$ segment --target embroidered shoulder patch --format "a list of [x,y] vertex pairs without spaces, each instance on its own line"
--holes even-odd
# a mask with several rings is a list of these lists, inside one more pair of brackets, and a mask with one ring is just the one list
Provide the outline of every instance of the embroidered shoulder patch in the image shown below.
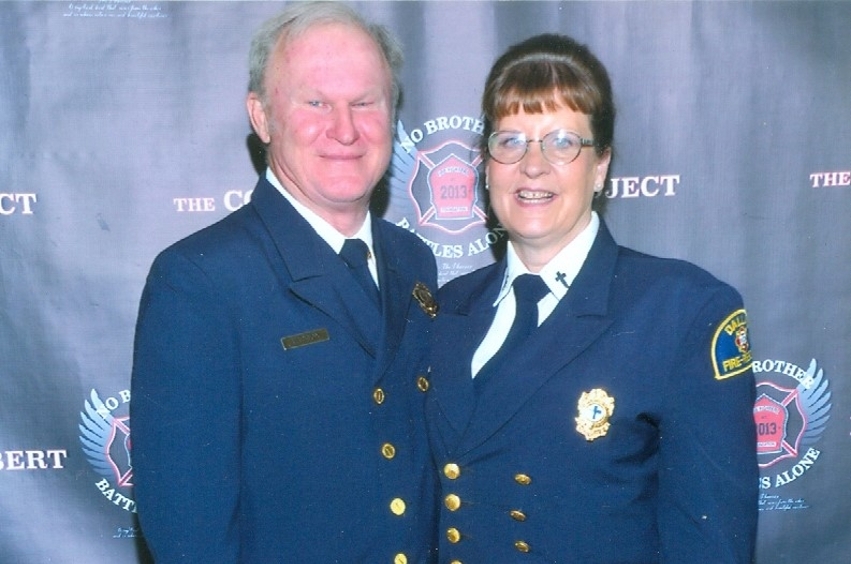
[[751,368],[752,362],[752,355],[748,338],[746,310],[740,309],[731,314],[720,323],[715,332],[711,347],[711,354],[714,371],[715,380],[723,380],[740,374]]

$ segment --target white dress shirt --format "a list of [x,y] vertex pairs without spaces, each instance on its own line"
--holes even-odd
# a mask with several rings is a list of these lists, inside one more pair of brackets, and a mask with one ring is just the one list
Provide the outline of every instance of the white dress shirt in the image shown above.
[[[546,320],[566,294],[585,261],[599,230],[600,221],[596,212],[592,212],[592,216],[588,226],[569,243],[540,270],[539,274],[550,290],[538,303],[538,327]],[[512,243],[508,243],[506,257],[506,269],[500,291],[493,305],[496,309],[495,317],[483,340],[473,355],[471,366],[471,373],[474,378],[487,361],[497,352],[507,336],[513,322],[516,310],[516,301],[513,290],[513,280],[523,274],[530,272],[518,257]]]
[[[266,178],[289,202],[295,209],[310,225],[323,240],[339,255],[345,241],[347,237],[338,231],[326,221],[306,206],[294,198],[282,185],[270,168],[266,170]],[[368,210],[366,217],[358,232],[352,238],[358,238],[365,242],[369,250],[368,267],[373,279],[380,288],[378,280],[377,267],[373,245],[373,238],[371,230],[371,214]]]

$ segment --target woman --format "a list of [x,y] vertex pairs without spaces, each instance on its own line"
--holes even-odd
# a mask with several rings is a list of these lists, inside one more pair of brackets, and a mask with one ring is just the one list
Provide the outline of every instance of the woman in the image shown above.
[[[492,209],[510,237],[505,259],[447,284],[440,292],[428,413],[432,447],[442,487],[440,562],[695,563],[751,562],[756,530],[758,475],[753,417],[754,387],[745,313],[738,292],[697,267],[681,261],[656,258],[618,246],[591,205],[604,186],[610,162],[615,111],[607,71],[588,49],[565,36],[540,35],[510,48],[492,67],[484,92],[486,180]],[[529,303],[532,317],[529,337],[516,328],[527,312]],[[526,298],[526,287],[538,285],[541,294]]]

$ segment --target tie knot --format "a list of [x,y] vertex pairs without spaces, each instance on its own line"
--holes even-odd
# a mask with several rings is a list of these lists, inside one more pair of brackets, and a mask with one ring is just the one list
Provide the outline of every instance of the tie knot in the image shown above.
[[340,255],[350,268],[357,268],[366,264],[370,253],[368,247],[364,241],[360,239],[346,239],[342,248]]
[[517,301],[536,303],[542,299],[549,291],[547,286],[540,276],[532,274],[523,274],[516,278],[513,283],[513,288]]

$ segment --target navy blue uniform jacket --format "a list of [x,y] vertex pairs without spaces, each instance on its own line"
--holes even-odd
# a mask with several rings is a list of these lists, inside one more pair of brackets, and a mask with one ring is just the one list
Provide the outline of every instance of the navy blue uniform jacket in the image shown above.
[[[450,563],[690,564],[751,563],[756,530],[758,481],[753,410],[755,390],[740,295],[691,263],[651,257],[617,246],[603,224],[583,267],[556,309],[477,394],[470,373],[471,358],[491,323],[505,265],[500,262],[448,283],[440,290],[430,397],[426,400],[430,439],[441,482],[440,563]],[[594,407],[583,406],[583,394],[598,397]],[[599,436],[580,431],[581,422],[603,433]],[[725,347],[735,341],[739,345],[732,353]],[[607,400],[614,408],[605,416]]]
[[378,314],[343,262],[265,178],[260,180],[248,205],[164,251],[153,263],[142,298],[136,332],[131,409],[135,493],[142,531],[158,563],[178,562],[260,564],[292,562],[319,563],[420,563],[433,559],[436,483],[428,451],[423,411],[427,388],[428,334],[432,320],[411,296],[417,281],[437,292],[433,254],[413,235],[380,219],[372,224],[384,313]]

